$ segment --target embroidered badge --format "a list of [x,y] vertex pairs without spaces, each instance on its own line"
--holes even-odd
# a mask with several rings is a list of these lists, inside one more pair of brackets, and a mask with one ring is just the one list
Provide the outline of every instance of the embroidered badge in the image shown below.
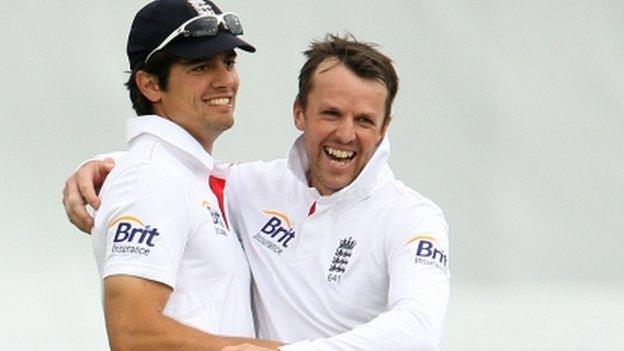
[[352,252],[357,243],[352,237],[348,237],[341,240],[336,250],[333,258],[330,265],[329,269],[329,273],[326,279],[330,282],[340,282],[342,275],[346,270],[346,267],[349,262],[350,257],[352,256]]

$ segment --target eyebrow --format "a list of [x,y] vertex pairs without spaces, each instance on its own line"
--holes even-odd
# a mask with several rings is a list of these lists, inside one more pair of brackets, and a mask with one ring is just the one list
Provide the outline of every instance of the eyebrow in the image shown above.
[[[216,54],[209,58],[205,58],[186,59],[182,59],[182,63],[187,65],[191,65],[204,62],[208,62],[215,58],[215,57],[220,54]],[[238,55],[234,50],[230,50],[232,51],[227,52],[225,58],[228,59],[237,57]]]

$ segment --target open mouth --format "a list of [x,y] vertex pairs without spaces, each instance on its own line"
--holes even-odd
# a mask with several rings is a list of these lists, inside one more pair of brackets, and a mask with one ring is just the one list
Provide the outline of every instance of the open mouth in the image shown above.
[[216,98],[212,99],[204,100],[209,106],[226,106],[231,104],[231,98],[227,97],[223,97],[221,98]]
[[328,156],[330,160],[344,164],[346,164],[350,161],[353,160],[357,153],[353,151],[342,150],[329,147],[324,147],[324,151],[327,156]]

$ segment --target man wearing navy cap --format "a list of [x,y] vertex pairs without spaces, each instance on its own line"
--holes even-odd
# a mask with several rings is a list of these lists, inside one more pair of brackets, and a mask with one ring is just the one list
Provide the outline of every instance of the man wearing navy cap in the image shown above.
[[113,350],[215,350],[245,342],[272,348],[279,346],[276,342],[256,340],[250,303],[250,272],[238,238],[229,228],[224,218],[221,198],[207,186],[214,167],[214,161],[210,154],[216,137],[233,125],[233,115],[239,83],[235,65],[236,48],[251,52],[256,49],[240,38],[242,27],[237,14],[221,12],[211,1],[157,0],[146,5],[135,16],[128,39],[127,51],[132,75],[127,83],[133,107],[138,116],[128,121],[128,141],[130,149],[108,177],[101,191],[101,204],[94,217],[93,245],[100,275],[103,280],[103,302],[110,345]]

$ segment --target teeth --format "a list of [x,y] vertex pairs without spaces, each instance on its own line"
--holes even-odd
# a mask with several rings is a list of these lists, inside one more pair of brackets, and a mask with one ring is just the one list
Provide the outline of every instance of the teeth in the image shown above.
[[217,99],[213,99],[207,100],[208,105],[215,106],[220,106],[227,105],[230,103],[231,99],[229,98],[215,98]]
[[325,148],[328,154],[334,157],[342,159],[346,159],[350,158],[354,155],[354,151],[346,151],[327,147]]

